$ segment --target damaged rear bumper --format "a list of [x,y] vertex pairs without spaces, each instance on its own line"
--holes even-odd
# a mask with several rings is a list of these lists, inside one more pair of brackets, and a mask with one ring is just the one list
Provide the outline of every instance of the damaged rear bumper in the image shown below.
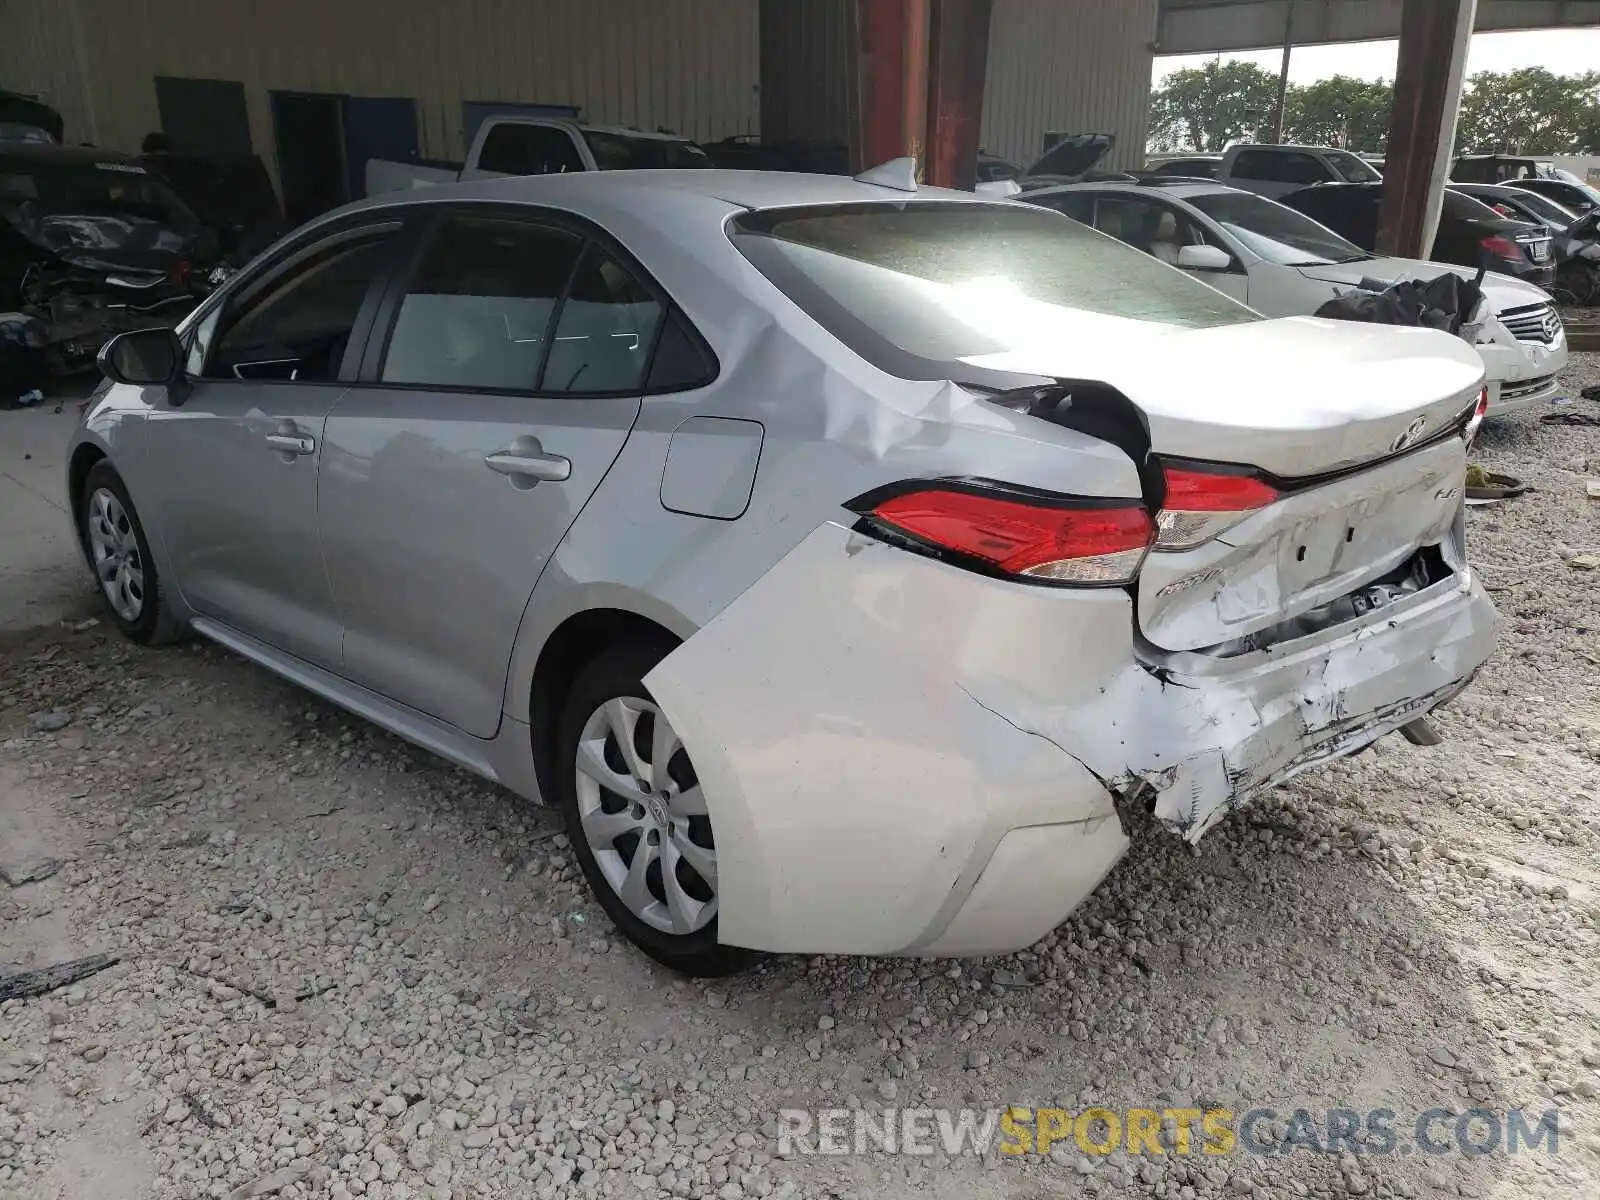
[[1131,599],[1122,591],[1039,588],[981,577],[826,524],[652,671],[646,682],[691,753],[707,801],[718,848],[719,936],[726,943],[776,951],[881,954],[981,954],[1020,949],[1045,935],[1094,889],[1127,848],[1112,794],[1153,793],[1156,814],[1190,839],[1253,794],[1324,758],[1352,752],[1459,691],[1492,649],[1497,617],[1481,589],[1460,574],[1384,611],[1379,619],[1340,626],[1276,649],[1222,660],[1192,653],[1154,662],[1137,647]]

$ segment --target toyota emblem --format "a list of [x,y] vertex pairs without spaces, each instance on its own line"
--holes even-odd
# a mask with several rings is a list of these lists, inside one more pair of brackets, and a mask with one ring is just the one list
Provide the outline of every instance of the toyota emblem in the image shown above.
[[1427,424],[1426,417],[1417,417],[1391,444],[1391,451],[1398,452],[1415,443],[1422,436]]

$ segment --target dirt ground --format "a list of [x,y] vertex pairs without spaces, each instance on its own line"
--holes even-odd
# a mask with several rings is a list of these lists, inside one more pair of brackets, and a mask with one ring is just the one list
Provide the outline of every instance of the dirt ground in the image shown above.
[[[774,958],[752,974],[707,987],[670,976],[621,943],[584,892],[552,818],[204,643],[148,652],[121,641],[105,621],[0,634],[0,869],[0,961],[29,967],[105,951],[119,964],[45,997],[0,1002],[0,1195],[34,1198],[615,1196],[1158,1197],[1449,1196],[1594,1200],[1600,1184],[1600,573],[1570,564],[1600,546],[1600,505],[1585,489],[1600,473],[1600,428],[1549,426],[1525,414],[1489,427],[1476,457],[1535,486],[1525,497],[1469,514],[1471,552],[1505,619],[1500,650],[1468,694],[1436,718],[1446,743],[1418,749],[1393,736],[1360,757],[1315,771],[1231,818],[1193,850],[1132,815],[1133,851],[1083,909],[1036,948],[1001,959],[963,962]],[[1179,1153],[1087,1155],[1069,1137],[1047,1155],[777,1155],[778,1108],[1006,1107],[1273,1110],[1261,1128],[1295,1153]],[[1420,1113],[1449,1109],[1433,1136],[1447,1142],[1457,1112],[1558,1111],[1555,1148],[1421,1154],[1409,1136]],[[1324,1127],[1329,1109],[1392,1110],[1398,1146],[1367,1135],[1333,1155],[1294,1137],[1295,1109]],[[1600,356],[1575,356],[1567,412],[1600,412],[1576,391],[1600,378]],[[69,618],[97,611],[81,590]]]

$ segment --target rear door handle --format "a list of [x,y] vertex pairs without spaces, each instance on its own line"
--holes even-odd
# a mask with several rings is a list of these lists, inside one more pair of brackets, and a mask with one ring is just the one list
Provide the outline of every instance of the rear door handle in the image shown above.
[[571,461],[566,457],[545,453],[537,438],[522,434],[510,446],[485,456],[484,463],[492,470],[511,479],[513,483],[529,487],[540,481],[559,482],[571,477]]

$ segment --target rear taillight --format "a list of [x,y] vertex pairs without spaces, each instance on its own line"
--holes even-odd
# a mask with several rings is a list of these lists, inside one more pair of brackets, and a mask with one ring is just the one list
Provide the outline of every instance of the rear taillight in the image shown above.
[[1135,579],[1156,535],[1153,523],[1140,502],[1025,494],[965,485],[954,487],[930,483],[852,507],[871,523],[901,535],[922,546],[1004,575],[1038,581],[1087,586],[1124,586]]
[[1481,391],[1472,416],[1468,420],[1463,429],[1463,439],[1468,449],[1470,449],[1487,415],[1489,404],[1489,397],[1488,388],[1484,387]]
[[1496,235],[1483,238],[1480,244],[1483,250],[1495,257],[1519,262],[1524,257],[1523,248],[1515,241],[1506,237]]
[[1275,502],[1281,496],[1277,489],[1253,476],[1192,469],[1168,467],[1165,472],[1166,499],[1158,518],[1157,550],[1179,551],[1192,549],[1209,541],[1241,521],[1251,513]]
[[183,258],[173,262],[169,269],[169,281],[174,285],[181,288],[188,288],[192,271],[191,263]]

